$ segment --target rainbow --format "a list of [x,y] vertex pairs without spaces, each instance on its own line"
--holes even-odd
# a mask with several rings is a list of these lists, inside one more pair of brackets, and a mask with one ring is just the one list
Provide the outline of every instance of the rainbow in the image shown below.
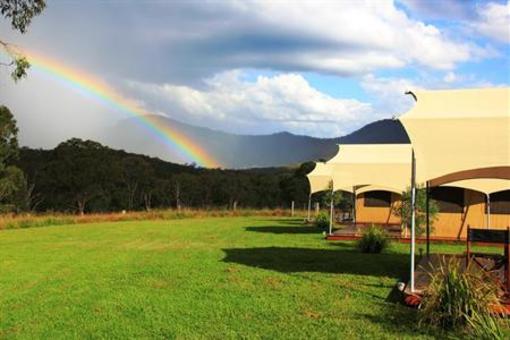
[[152,114],[143,108],[133,100],[122,95],[100,79],[92,75],[67,66],[62,63],[28,50],[18,48],[17,52],[26,57],[33,68],[46,74],[83,94],[96,100],[102,104],[136,119],[141,125],[155,137],[167,146],[176,151],[185,159],[200,166],[212,168],[221,167],[220,163],[197,143],[176,129],[159,121],[158,116]]

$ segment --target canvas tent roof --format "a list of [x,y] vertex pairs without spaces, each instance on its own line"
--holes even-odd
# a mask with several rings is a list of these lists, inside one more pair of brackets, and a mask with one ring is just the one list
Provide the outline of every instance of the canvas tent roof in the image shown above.
[[331,174],[332,169],[328,164],[320,162],[316,162],[316,165],[312,172],[310,172],[307,176],[309,182],[310,188],[310,192],[311,194],[322,191],[327,190],[332,179]]
[[399,118],[408,133],[415,153],[417,183],[423,183],[435,180],[434,184],[438,185],[450,182],[478,178],[489,178],[510,179],[510,88],[492,88],[488,89],[474,89],[427,91],[420,91],[415,93],[417,101],[416,106]]
[[332,165],[332,171],[333,185],[335,190],[344,190],[351,191],[354,186],[370,186],[358,189],[364,192],[377,189],[398,192],[403,192],[406,188],[410,186],[411,164],[411,144],[351,144],[349,145],[339,145],[339,151],[336,156],[326,163]]
[[483,193],[487,195],[501,191],[506,190],[510,190],[510,180],[501,179],[483,178],[478,179],[470,179],[457,181],[445,184],[445,186],[449,186],[462,188],[477,191]]
[[[329,163],[317,162],[314,170],[307,175],[310,187],[310,192],[311,194],[329,189],[329,185],[333,178],[333,164]],[[334,187],[335,191],[339,190],[351,193],[356,189],[356,194],[360,194],[366,192],[378,190],[391,191],[389,192],[401,193],[403,190],[379,185],[350,185],[345,187]]]
[[367,186],[363,186],[356,189],[356,195],[362,194],[367,192],[376,191],[386,191],[395,193],[400,195],[405,190],[388,187],[373,185],[369,185]]

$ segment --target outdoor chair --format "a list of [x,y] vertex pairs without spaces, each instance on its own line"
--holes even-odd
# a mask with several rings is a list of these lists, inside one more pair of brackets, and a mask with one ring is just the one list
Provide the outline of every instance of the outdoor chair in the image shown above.
[[[478,265],[485,273],[494,274],[504,268],[502,280],[499,279],[499,275],[489,275],[491,278],[495,279],[502,288],[508,293],[510,293],[510,227],[503,230],[475,228],[471,228],[468,224],[467,231],[466,254],[466,267],[472,261]],[[503,246],[504,250],[504,255],[475,252],[471,251],[472,243],[493,244],[498,244]]]
[[352,222],[353,221],[352,214],[349,212],[342,212],[342,213],[337,215],[337,217],[336,221],[340,223]]

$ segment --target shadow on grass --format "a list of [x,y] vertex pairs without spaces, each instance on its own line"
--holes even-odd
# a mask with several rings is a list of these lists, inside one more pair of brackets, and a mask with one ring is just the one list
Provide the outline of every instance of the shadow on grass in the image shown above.
[[276,218],[272,219],[269,218],[261,219],[261,221],[275,223],[288,226],[291,225],[302,226],[306,226],[306,224],[303,220],[302,218],[297,218],[285,217],[280,219]]
[[388,332],[397,333],[399,337],[407,337],[430,336],[434,337],[438,336],[432,330],[427,327],[421,327],[418,325],[417,310],[398,304],[382,304],[382,313],[372,314],[358,314],[359,319],[364,319],[368,322],[375,324],[379,324],[384,330]]
[[303,226],[301,223],[301,226],[288,226],[284,225],[280,226],[249,226],[245,228],[246,231],[255,232],[269,233],[278,234],[319,234],[323,232],[319,228],[310,226]]
[[253,267],[276,271],[284,273],[313,272],[341,274],[367,275],[400,278],[407,269],[408,261],[408,256],[404,254],[396,254],[392,253],[382,254],[366,254],[360,253],[351,249],[323,249],[303,248],[281,247],[264,247],[262,248],[235,248],[223,249],[226,255],[222,261],[228,263],[235,263]]

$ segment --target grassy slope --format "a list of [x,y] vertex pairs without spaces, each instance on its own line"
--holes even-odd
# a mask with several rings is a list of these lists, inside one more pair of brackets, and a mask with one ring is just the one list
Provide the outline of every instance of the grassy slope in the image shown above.
[[[52,338],[87,337],[238,337],[295,338],[328,337],[390,338],[423,335],[414,324],[413,311],[386,301],[395,282],[407,272],[407,245],[394,245],[391,251],[380,255],[358,254],[349,242],[329,244],[312,228],[300,226],[299,221],[266,217],[245,217],[160,221],[142,221],[94,224],[2,231],[0,237],[0,338],[15,336]],[[443,251],[463,250],[459,247],[441,246]]]

